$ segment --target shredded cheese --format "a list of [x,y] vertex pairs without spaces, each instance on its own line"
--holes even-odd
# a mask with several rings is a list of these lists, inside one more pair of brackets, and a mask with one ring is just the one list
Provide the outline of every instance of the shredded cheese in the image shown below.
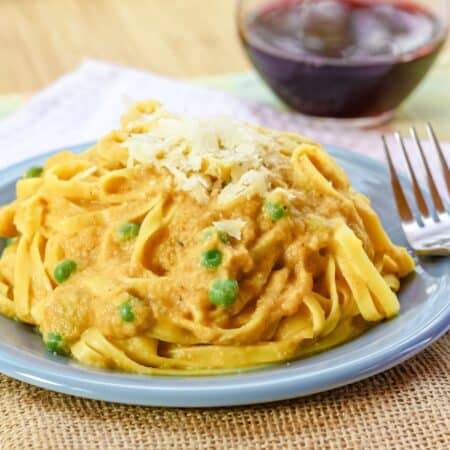
[[240,177],[235,183],[231,183],[226,186],[218,196],[218,202],[221,204],[228,204],[242,197],[249,198],[256,194],[263,196],[268,190],[269,186],[267,169],[256,170],[252,169]]
[[226,233],[232,237],[239,240],[241,239],[241,232],[247,221],[240,219],[236,219],[232,220],[228,220],[216,221],[212,223],[218,230]]
[[225,186],[218,196],[218,202],[225,204],[241,197],[249,197],[256,194],[263,195],[270,189],[270,173],[265,163],[280,155],[276,148],[274,140],[269,132],[263,133],[255,126],[229,118],[220,117],[204,119],[170,115],[163,110],[146,116],[148,131],[141,133],[131,133],[129,137],[122,145],[128,149],[129,155],[128,165],[132,167],[136,163],[152,164],[158,168],[164,168],[172,174],[178,188],[189,193],[200,203],[206,203],[216,182]]

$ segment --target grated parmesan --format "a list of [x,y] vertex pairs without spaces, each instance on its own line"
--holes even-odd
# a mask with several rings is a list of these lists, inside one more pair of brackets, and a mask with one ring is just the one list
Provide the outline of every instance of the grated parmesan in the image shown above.
[[128,167],[138,163],[152,164],[158,168],[164,168],[172,174],[178,188],[190,194],[200,203],[207,203],[215,182],[226,185],[219,195],[217,201],[223,205],[238,198],[249,197],[256,194],[263,195],[270,189],[270,173],[264,161],[272,161],[280,155],[275,148],[275,142],[269,133],[263,133],[255,126],[230,118],[220,117],[203,119],[172,115],[162,110],[146,117],[149,132],[131,134],[123,144],[128,150],[129,156]]
[[232,220],[228,220],[216,221],[212,223],[218,230],[226,233],[232,237],[239,240],[241,239],[241,232],[247,221],[240,219],[236,219]]

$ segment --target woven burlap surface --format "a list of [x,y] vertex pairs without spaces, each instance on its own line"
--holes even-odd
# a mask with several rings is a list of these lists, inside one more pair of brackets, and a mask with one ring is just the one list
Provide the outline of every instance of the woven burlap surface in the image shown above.
[[82,399],[49,392],[0,375],[0,449],[93,449],[274,449],[402,449],[450,449],[450,333],[432,346],[414,358],[388,371],[361,382],[329,392],[305,398],[258,406],[214,409],[172,409],[126,406]]

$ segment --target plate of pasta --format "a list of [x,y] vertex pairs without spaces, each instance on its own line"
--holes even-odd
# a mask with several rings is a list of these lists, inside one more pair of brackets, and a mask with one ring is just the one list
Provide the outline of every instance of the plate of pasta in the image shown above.
[[153,100],[134,104],[122,118],[121,127],[93,143],[53,152],[0,171],[0,373],[48,389],[89,398],[133,404],[188,407],[251,404],[303,396],[351,383],[388,369],[420,351],[448,330],[450,319],[449,260],[420,261],[408,252],[389,189],[386,171],[381,164],[347,151],[321,145],[297,134],[271,130],[226,117],[196,118],[173,114]]

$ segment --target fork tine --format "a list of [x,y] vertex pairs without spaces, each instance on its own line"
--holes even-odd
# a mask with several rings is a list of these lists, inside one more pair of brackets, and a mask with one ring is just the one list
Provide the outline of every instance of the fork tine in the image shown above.
[[430,123],[427,123],[426,128],[429,136],[434,145],[435,148],[438,154],[441,165],[441,167],[444,177],[446,184],[448,194],[450,195],[450,172],[445,158],[441,147],[433,129]]
[[406,161],[411,182],[413,186],[413,190],[416,201],[422,217],[424,220],[430,217],[429,209],[428,208],[422,192],[421,190],[412,165],[402,137],[399,132],[395,132],[395,136],[401,148]]
[[391,179],[391,183],[397,206],[401,219],[406,222],[413,222],[414,218],[400,183],[397,173],[393,164],[385,136],[382,136],[382,139]]
[[428,163],[425,157],[423,149],[414,127],[410,127],[410,133],[412,138],[415,142],[420,154],[422,162],[425,168],[427,177],[428,184],[433,202],[436,209],[439,213],[445,213],[445,210],[442,199],[440,195],[433,177]]

